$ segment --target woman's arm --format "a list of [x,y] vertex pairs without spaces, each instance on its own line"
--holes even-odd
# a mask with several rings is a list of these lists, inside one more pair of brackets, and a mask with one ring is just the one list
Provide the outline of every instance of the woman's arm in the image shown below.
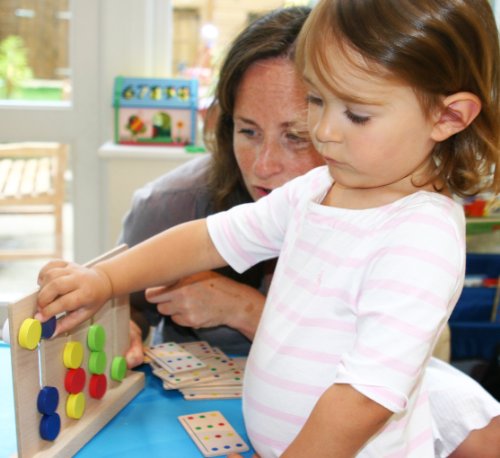
[[147,301],[157,304],[158,311],[163,315],[170,315],[175,323],[197,329],[225,325],[238,331],[248,338],[253,340],[266,298],[259,290],[212,271],[208,271],[189,276],[168,287],[149,288],[146,292]]

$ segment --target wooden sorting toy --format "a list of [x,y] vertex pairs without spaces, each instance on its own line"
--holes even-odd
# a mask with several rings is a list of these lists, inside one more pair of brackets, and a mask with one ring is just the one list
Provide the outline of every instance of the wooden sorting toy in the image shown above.
[[[66,456],[72,456],[126,405],[144,386],[144,376],[142,372],[128,371],[123,356],[129,345],[129,310],[128,297],[110,301],[91,319],[69,333],[52,338],[56,322],[41,323],[35,320],[37,292],[36,292],[8,306],[8,314],[15,410],[18,454],[19,458]],[[93,261],[89,265],[111,256],[125,248],[120,247]]]

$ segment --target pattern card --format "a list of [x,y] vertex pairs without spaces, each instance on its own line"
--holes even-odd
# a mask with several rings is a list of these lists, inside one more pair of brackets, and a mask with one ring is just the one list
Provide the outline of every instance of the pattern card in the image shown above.
[[[243,379],[246,361],[246,357],[229,358],[224,352],[216,347],[212,347],[207,341],[194,341],[185,343],[178,343],[170,342],[145,349],[153,374],[161,379],[165,390],[197,388],[206,387],[206,392],[197,393],[190,391],[189,400],[212,398],[216,399],[241,397]],[[171,358],[175,357],[182,358],[176,361],[180,365],[174,373],[165,366],[165,357]],[[189,368],[197,358],[203,363],[202,367]],[[187,359],[182,359],[185,354],[192,355]]]
[[207,366],[198,370],[193,370],[188,372],[172,374],[167,374],[156,371],[154,373],[165,381],[173,388],[179,388],[188,384],[194,384],[206,381],[213,381],[219,379],[224,372],[229,372],[234,366],[232,360],[219,357],[215,357],[205,360]]
[[240,453],[250,450],[248,446],[220,412],[218,411],[212,411],[188,415],[179,416],[178,418],[182,425],[205,457],[209,457],[225,455],[233,452]]
[[172,342],[168,342],[153,346],[145,349],[145,353],[159,365],[171,373],[180,373],[196,369],[200,369],[206,366],[205,363],[191,353],[176,343]]

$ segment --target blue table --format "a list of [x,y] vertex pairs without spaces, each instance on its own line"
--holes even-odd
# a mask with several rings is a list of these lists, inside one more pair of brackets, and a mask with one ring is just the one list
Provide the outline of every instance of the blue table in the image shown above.
[[[138,369],[146,373],[146,388],[141,392],[90,441],[75,456],[76,458],[125,457],[135,458],[139,456],[179,458],[202,457],[198,449],[181,426],[177,418],[180,415],[216,410],[220,411],[247,443],[249,443],[244,426],[241,410],[241,400],[218,400],[186,401],[178,391],[165,391],[160,380],[152,374],[147,365]],[[0,342],[0,458],[9,458],[16,452],[15,423],[9,346]],[[252,457],[253,451],[244,453],[245,458]]]

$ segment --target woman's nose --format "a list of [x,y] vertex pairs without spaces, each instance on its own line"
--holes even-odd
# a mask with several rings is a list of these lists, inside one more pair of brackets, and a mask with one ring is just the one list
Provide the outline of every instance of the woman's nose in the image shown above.
[[256,176],[260,178],[267,178],[281,172],[285,166],[283,154],[281,154],[281,147],[279,145],[265,143],[261,145],[255,157],[253,169]]

